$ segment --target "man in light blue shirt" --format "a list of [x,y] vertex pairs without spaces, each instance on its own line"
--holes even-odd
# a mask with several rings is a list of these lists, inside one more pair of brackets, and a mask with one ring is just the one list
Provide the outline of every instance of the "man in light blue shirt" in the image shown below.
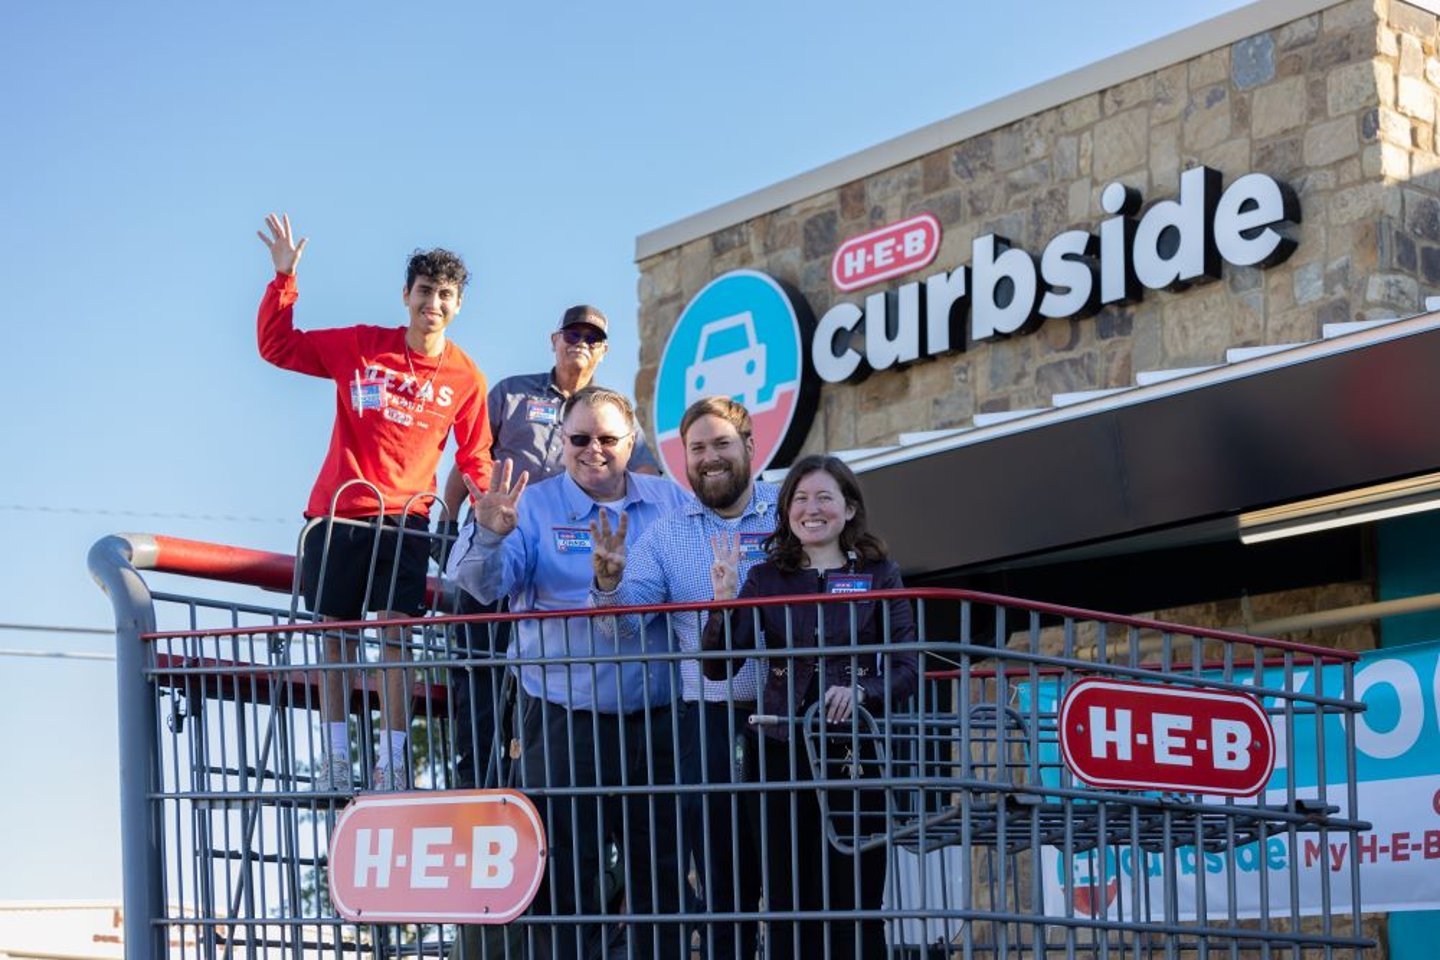
[[[520,672],[521,786],[543,805],[549,844],[546,886],[537,896],[535,909],[562,916],[603,913],[598,882],[603,837],[614,834],[622,848],[628,910],[638,914],[678,912],[683,876],[676,853],[674,793],[662,792],[676,782],[672,710],[674,661],[612,658],[670,651],[663,622],[637,632],[598,631],[592,616],[519,619],[511,652]],[[572,394],[562,409],[565,473],[527,488],[527,473],[513,481],[508,461],[490,492],[473,489],[476,521],[463,530],[447,571],[459,585],[485,603],[508,595],[512,614],[585,608],[593,573],[593,546],[597,521],[640,533],[689,498],[669,480],[628,472],[635,423],[630,401],[614,391],[592,386]],[[582,958],[597,946],[603,930],[596,924],[555,924],[544,956]],[[632,942],[641,956],[679,957],[682,952],[680,925],[632,924]],[[615,796],[604,787],[650,785],[647,792]],[[578,795],[552,795],[556,788],[591,788]]]
[[[686,452],[686,472],[696,497],[625,544],[623,535],[597,539],[597,575],[590,599],[596,607],[706,601],[716,597],[712,576],[712,544],[721,538],[739,548],[738,579],[726,596],[730,596],[764,554],[762,543],[776,528],[777,487],[752,478],[752,421],[746,408],[728,397],[708,397],[693,403],[682,417],[680,429]],[[748,729],[748,717],[755,712],[760,664],[748,660],[728,683],[705,680],[695,659],[681,664],[682,683],[680,769],[685,784],[713,784],[724,793],[687,793],[683,800],[686,848],[695,861],[703,895],[710,913],[758,910],[760,876],[751,823],[754,794],[737,795],[726,787],[734,780],[752,780],[747,771],[754,761],[743,750],[736,762],[737,736]],[[757,924],[745,922],[707,924],[707,955],[730,960],[755,956]],[[679,612],[650,618],[646,631],[668,620],[681,651],[699,650],[700,614]],[[637,617],[622,621],[622,635],[637,635]]]

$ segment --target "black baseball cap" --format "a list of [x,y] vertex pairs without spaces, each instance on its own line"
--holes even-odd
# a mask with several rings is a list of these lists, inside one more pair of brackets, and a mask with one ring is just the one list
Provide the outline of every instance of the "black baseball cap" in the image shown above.
[[558,329],[562,330],[572,326],[581,325],[587,325],[593,327],[608,336],[608,321],[602,311],[591,305],[582,304],[568,308],[563,314]]

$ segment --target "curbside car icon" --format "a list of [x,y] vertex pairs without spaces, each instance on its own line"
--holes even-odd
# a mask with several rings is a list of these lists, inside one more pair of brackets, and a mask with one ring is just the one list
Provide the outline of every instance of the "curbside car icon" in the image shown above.
[[686,405],[713,394],[726,394],[750,407],[758,406],[760,391],[766,380],[766,345],[758,341],[752,312],[748,311],[711,321],[702,327],[693,364],[686,369]]
[[743,403],[752,418],[753,468],[757,474],[772,463],[783,464],[798,451],[808,433],[818,399],[819,382],[807,373],[805,344],[813,328],[813,318],[803,298],[789,284],[758,271],[744,269],[727,272],[706,284],[682,310],[669,335],[657,365],[652,409],[654,434],[665,471],[679,484],[686,485],[686,452],[678,429],[686,410],[700,398],[721,396]]

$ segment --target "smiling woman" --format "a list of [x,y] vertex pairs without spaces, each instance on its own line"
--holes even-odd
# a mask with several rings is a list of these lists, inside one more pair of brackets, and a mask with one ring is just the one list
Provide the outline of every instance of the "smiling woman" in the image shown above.
[[[902,588],[898,566],[888,558],[883,541],[868,531],[864,501],[853,472],[838,458],[812,454],[792,465],[777,501],[783,521],[765,542],[767,559],[750,570],[738,597],[856,594],[851,602],[805,603],[723,611],[708,618],[701,641],[705,650],[764,649],[767,662],[759,710],[772,721],[751,735],[762,781],[769,783],[811,778],[815,771],[791,729],[814,706],[832,727],[823,737],[821,772],[826,780],[867,775],[874,757],[862,749],[856,758],[846,748],[862,722],[859,706],[873,716],[899,707],[915,693],[918,679],[918,656],[911,650],[886,651],[886,643],[913,643],[917,634],[908,601],[862,599],[872,590]],[[780,790],[763,795],[754,834],[762,839],[761,863],[773,911],[812,911],[815,918],[794,923],[772,922],[775,956],[791,956],[791,947],[820,941],[826,934],[826,911],[881,908],[886,871],[883,848],[851,856],[826,847],[816,790]],[[881,921],[829,925],[831,957],[883,957],[886,951]],[[740,546],[732,542],[717,546],[714,579],[716,600],[732,599]],[[868,790],[831,791],[830,804],[866,808]],[[731,660],[705,660],[706,676],[724,681]],[[828,654],[789,655],[787,649],[827,649]],[[820,870],[795,870],[799,863],[827,864]]]

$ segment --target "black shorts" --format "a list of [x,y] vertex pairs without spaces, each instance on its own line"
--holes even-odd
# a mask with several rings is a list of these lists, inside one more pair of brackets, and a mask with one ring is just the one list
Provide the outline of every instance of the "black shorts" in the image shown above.
[[[302,545],[301,586],[308,611],[340,620],[362,620],[365,611],[391,611],[410,616],[423,615],[429,554],[428,518],[418,515],[367,517],[355,521],[317,522],[307,531]],[[398,536],[402,521],[407,535]]]

